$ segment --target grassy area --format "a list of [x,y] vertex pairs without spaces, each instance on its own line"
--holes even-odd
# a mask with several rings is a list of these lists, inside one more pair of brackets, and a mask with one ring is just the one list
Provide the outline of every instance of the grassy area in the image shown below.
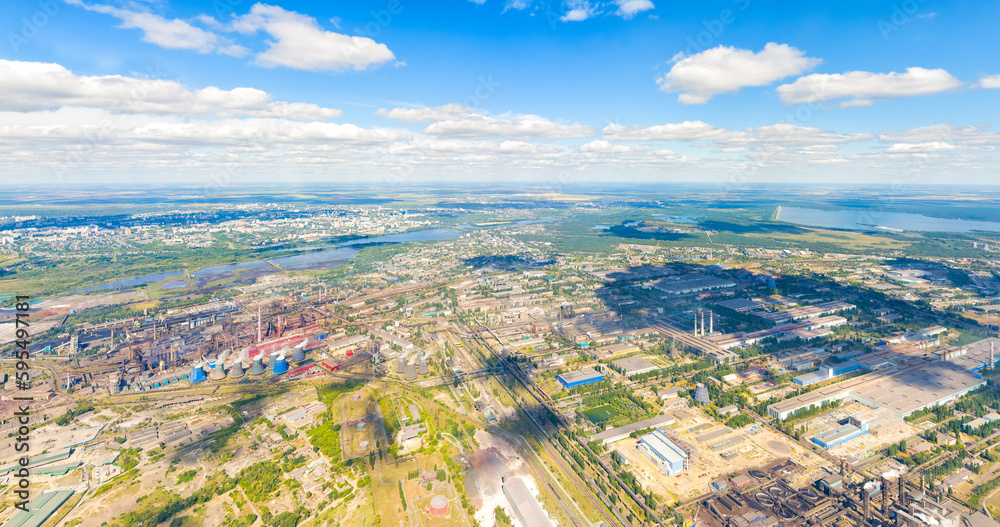
[[600,425],[613,419],[619,415],[611,405],[603,405],[597,407],[588,409],[581,412],[585,417],[596,425]]
[[571,483],[568,477],[558,467],[553,459],[544,449],[536,450],[543,462],[552,474],[554,474],[561,487],[566,491],[569,496],[580,508],[588,520],[592,522],[596,522],[602,518],[598,510],[584,497],[583,493],[575,484]]

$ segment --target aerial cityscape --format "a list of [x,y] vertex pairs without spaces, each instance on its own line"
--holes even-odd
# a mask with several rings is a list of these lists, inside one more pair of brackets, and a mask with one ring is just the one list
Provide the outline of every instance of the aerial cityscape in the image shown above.
[[431,6],[395,0],[358,4],[47,0],[3,6],[8,44],[0,58],[0,384],[0,525],[15,527],[716,527],[1000,527],[1000,235],[999,136],[990,129],[1000,68],[960,48],[994,49],[998,5],[862,2],[823,6],[732,0],[677,6],[658,0],[471,0]]

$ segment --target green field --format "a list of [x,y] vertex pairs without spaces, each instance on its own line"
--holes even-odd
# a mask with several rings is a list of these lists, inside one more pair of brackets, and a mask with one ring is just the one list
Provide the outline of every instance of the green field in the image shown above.
[[597,407],[591,408],[583,411],[582,414],[589,420],[596,425],[601,425],[613,419],[619,415],[617,411],[610,405],[603,405]]

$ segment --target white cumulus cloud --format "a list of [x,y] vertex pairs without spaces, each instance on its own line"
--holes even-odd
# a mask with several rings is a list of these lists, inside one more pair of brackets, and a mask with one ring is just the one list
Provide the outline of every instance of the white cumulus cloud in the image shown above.
[[343,113],[340,109],[326,108],[310,103],[273,101],[271,95],[259,89],[242,87],[226,90],[211,86],[193,91],[176,81],[127,77],[118,75],[98,76],[77,75],[59,64],[0,60],[0,107],[0,111],[30,112],[51,111],[66,107],[96,108],[124,114],[155,114],[188,116],[247,117],[278,117],[304,121],[323,121],[340,117]]
[[560,124],[539,116],[515,114],[506,114],[495,116],[479,112],[455,103],[432,108],[406,108],[380,109],[376,111],[376,115],[406,122],[430,122],[423,133],[440,137],[486,137],[499,136],[511,138],[557,139],[586,137],[594,135],[596,131],[593,127],[579,124]]
[[451,103],[437,107],[429,108],[424,107],[416,108],[394,108],[390,109],[380,108],[375,113],[380,116],[395,120],[407,122],[430,122],[461,118],[465,115],[474,114],[473,110],[465,107],[458,103]]
[[776,91],[784,103],[790,105],[810,103],[849,98],[845,103],[849,106],[866,105],[877,99],[918,96],[938,93],[958,88],[963,84],[944,69],[926,69],[918,67],[910,67],[903,73],[877,73],[862,71],[853,71],[840,74],[813,74],[798,78],[792,83],[779,86]]
[[654,9],[655,7],[652,1],[648,0],[615,0],[614,4],[618,6],[616,14],[627,20],[631,19],[638,13]]
[[121,28],[142,30],[144,34],[141,40],[169,49],[184,49],[207,53],[212,52],[234,56],[242,56],[248,53],[246,49],[213,32],[195,26],[186,21],[178,19],[169,20],[159,15],[149,12],[128,10],[100,4],[89,5],[79,0],[66,0],[69,4],[79,6],[90,11],[110,15],[121,20]]
[[758,148],[771,147],[805,147],[813,145],[826,145],[875,139],[873,135],[864,133],[842,134],[811,127],[806,127],[785,123],[750,128],[734,131],[716,127],[701,121],[684,121],[686,122],[649,126],[634,126],[626,127],[616,124],[607,125],[602,131],[603,138],[619,141],[666,141],[705,142],[729,148],[753,146]]
[[583,21],[594,16],[596,11],[595,7],[591,5],[588,0],[571,0],[567,3],[568,11],[559,19],[564,22]]
[[1000,89],[1000,74],[996,75],[990,75],[981,77],[979,81],[973,85],[975,88],[984,89]]
[[349,69],[362,70],[391,61],[396,58],[386,45],[367,37],[346,35],[322,29],[314,18],[276,6],[258,3],[253,6],[248,14],[236,18],[232,24],[233,29],[242,33],[252,34],[262,30],[272,38],[267,41],[268,49],[255,55],[254,63],[263,67],[276,67],[280,66],[311,71],[341,71]]
[[786,44],[769,43],[759,52],[732,47],[720,46],[689,56],[679,55],[670,70],[656,81],[664,92],[681,92],[677,99],[684,104],[703,104],[716,95],[736,91],[745,86],[764,86],[793,75],[797,75],[811,69],[820,63],[821,59],[806,57],[804,52]]

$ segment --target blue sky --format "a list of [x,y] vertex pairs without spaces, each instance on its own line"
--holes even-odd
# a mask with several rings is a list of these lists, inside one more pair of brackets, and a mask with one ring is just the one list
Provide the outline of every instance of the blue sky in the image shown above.
[[1000,97],[1000,65],[995,27],[1000,3],[919,1],[815,3],[736,0],[680,3],[660,0],[572,1],[323,2],[177,1],[46,0],[2,4],[0,15],[6,37],[0,48],[0,171],[5,179],[36,172],[39,182],[66,183],[149,180],[157,183],[215,181],[254,183],[279,177],[318,181],[553,180],[723,181],[738,180],[817,182],[994,183],[1000,135],[992,125]]

